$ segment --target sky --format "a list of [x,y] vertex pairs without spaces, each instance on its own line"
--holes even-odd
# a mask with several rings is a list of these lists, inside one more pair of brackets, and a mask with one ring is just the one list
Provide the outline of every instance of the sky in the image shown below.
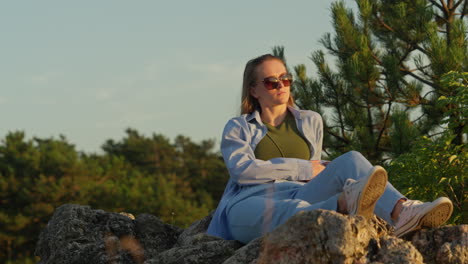
[[144,135],[161,134],[172,140],[178,135],[184,135],[196,142],[210,138],[218,142],[227,119],[239,115],[240,98],[243,68],[248,60],[271,51],[273,46],[284,45],[288,65],[306,64],[310,77],[315,71],[309,58],[312,52],[322,48],[318,41],[327,32],[332,33],[330,7],[331,1],[268,1],[264,0],[252,1],[243,0],[231,1],[161,1],[85,0],[79,1],[45,0],[41,1],[5,1],[0,4],[0,123],[0,139],[4,139],[8,132],[24,131],[27,138],[58,138],[61,134],[80,151],[88,153],[100,153],[102,144],[109,139],[119,140],[125,137],[125,128],[132,128]]

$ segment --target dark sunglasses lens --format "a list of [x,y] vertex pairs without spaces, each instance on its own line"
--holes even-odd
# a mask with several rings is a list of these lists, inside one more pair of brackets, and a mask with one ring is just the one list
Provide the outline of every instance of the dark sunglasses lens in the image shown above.
[[283,84],[283,86],[290,86],[292,82],[292,75],[290,74],[286,74],[280,77],[280,78]]
[[264,79],[264,83],[265,87],[269,90],[273,89],[277,89],[279,86],[279,81],[278,79],[273,77],[269,77]]

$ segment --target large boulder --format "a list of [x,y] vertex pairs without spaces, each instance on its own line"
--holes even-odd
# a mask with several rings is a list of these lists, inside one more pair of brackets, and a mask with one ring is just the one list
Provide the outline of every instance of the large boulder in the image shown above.
[[137,215],[136,220],[117,213],[94,210],[87,206],[67,204],[57,208],[53,216],[40,235],[35,254],[41,257],[40,263],[114,263],[141,263],[148,264],[171,263],[235,264],[246,263],[433,263],[468,263],[468,225],[463,225],[421,230],[408,235],[403,239],[393,237],[393,228],[378,218],[366,219],[359,216],[351,217],[331,211],[319,210],[299,213],[271,232],[244,245],[238,241],[226,240],[205,234],[212,215],[199,220],[184,230],[165,223],[155,216],[148,214]]
[[[397,259],[399,263],[422,263],[422,257],[416,249],[410,243],[397,238],[388,236],[389,228],[382,224],[381,220],[376,218],[369,220],[359,216],[355,217],[346,216],[332,211],[322,210],[315,210],[297,214],[281,226],[266,235],[252,247],[253,252],[247,252],[241,249],[232,257],[225,262],[230,264],[239,263],[336,263],[367,263],[374,262],[389,263],[384,260]],[[250,256],[250,258],[235,256],[239,254],[245,256]],[[249,259],[256,255],[256,259]]]
[[40,263],[54,264],[103,263],[141,263],[146,259],[156,255],[165,250],[172,248],[181,232],[179,228],[164,223],[153,215],[140,215],[135,220],[118,213],[112,213],[101,210],[93,210],[88,206],[66,204],[57,208],[49,222],[40,235],[35,252],[41,259]]
[[446,226],[435,229],[424,229],[417,232],[407,238],[418,250],[424,256],[424,262],[429,264],[438,263],[450,264],[463,263],[468,263],[468,225],[460,225],[458,226]]

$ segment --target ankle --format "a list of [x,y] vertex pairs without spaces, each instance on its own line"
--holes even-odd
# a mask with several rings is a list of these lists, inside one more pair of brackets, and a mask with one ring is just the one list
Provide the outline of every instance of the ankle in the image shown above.
[[339,213],[346,214],[348,213],[347,210],[346,200],[344,194],[345,193],[341,193],[338,198],[337,203],[337,210]]
[[408,199],[402,198],[401,197],[396,203],[391,213],[391,218],[394,222],[395,221],[398,219],[401,212],[403,206],[403,202],[404,202]]

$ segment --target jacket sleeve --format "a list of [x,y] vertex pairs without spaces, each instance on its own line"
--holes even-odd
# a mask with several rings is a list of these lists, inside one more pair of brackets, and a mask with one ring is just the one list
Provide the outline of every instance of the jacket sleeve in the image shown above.
[[247,185],[264,183],[276,180],[288,180],[293,181],[304,180],[308,180],[312,178],[312,167],[310,161],[293,158],[274,158],[266,161],[255,158],[254,152],[250,145],[251,136],[248,128],[241,125],[241,120],[234,118],[227,123],[224,129],[221,144],[221,151],[226,165],[233,181],[241,185]]
[[322,117],[318,113],[310,111],[312,113],[311,114],[307,120],[310,130],[306,132],[310,138],[311,143],[314,150],[314,153],[311,159],[312,160],[321,160],[321,155],[323,140],[323,122]]

